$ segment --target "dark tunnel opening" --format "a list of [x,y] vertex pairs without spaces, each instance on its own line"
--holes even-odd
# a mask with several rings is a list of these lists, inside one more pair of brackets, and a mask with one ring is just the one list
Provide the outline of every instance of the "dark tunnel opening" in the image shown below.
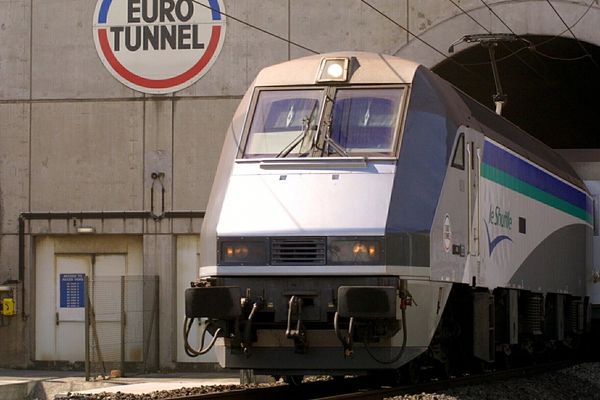
[[[522,36],[534,45],[529,48],[525,42],[512,42],[500,44],[496,47],[496,58],[503,91],[509,96],[503,111],[505,117],[551,147],[558,149],[591,148],[600,148],[600,47],[588,43],[562,37],[527,35]],[[491,97],[496,91],[487,48],[475,44],[434,67],[433,71],[491,109],[495,107]],[[593,62],[583,49],[582,45],[592,57]],[[461,63],[463,67],[451,60]]]

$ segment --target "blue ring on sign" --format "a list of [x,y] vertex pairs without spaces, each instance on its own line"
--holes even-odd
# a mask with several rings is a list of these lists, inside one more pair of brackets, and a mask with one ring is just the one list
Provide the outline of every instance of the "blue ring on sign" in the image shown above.
[[[100,8],[98,20],[98,23],[102,23],[102,24],[106,23],[107,17],[108,12],[112,2],[112,0],[104,0]],[[221,20],[221,14],[219,5],[217,0],[209,0],[209,4],[211,9],[212,17],[213,21]]]

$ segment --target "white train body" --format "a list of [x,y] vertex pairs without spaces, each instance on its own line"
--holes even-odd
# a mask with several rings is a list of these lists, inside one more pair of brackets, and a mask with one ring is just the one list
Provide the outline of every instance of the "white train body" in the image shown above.
[[[228,130],[203,225],[199,284],[186,295],[187,317],[207,317],[212,323],[219,363],[226,368],[254,369],[259,373],[287,374],[326,373],[357,373],[401,367],[437,344],[447,347],[451,341],[440,322],[444,314],[448,324],[466,324],[470,333],[459,338],[471,347],[469,354],[491,362],[498,348],[536,340],[539,335],[563,341],[585,330],[588,304],[585,292],[590,275],[591,199],[584,186],[567,164],[542,144],[477,103],[423,67],[395,57],[368,53],[340,53],[307,57],[262,70],[241,103]],[[539,319],[524,315],[541,307]],[[456,316],[464,305],[468,310],[463,318]]]

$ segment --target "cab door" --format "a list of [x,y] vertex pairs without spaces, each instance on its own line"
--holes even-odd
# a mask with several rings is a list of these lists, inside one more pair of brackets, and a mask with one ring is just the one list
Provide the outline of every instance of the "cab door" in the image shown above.
[[481,204],[482,200],[481,179],[481,169],[483,142],[484,138],[482,134],[472,129],[468,129],[465,136],[466,146],[466,167],[467,193],[468,233],[467,264],[466,273],[464,277],[464,282],[474,286],[483,285],[485,282],[485,272],[483,268],[481,257],[481,233],[482,225]]
[[468,250],[468,254],[472,256],[479,257],[480,251],[480,209],[479,205],[481,154],[480,147],[473,141],[468,141],[466,148],[468,166],[467,171],[467,184],[468,188],[467,195],[468,196],[467,203],[469,233]]

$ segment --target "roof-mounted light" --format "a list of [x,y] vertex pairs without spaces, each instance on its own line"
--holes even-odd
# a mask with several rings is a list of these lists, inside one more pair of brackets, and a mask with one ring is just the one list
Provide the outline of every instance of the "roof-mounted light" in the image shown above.
[[348,71],[350,62],[349,58],[324,58],[321,63],[317,77],[317,82],[346,82],[349,76]]

